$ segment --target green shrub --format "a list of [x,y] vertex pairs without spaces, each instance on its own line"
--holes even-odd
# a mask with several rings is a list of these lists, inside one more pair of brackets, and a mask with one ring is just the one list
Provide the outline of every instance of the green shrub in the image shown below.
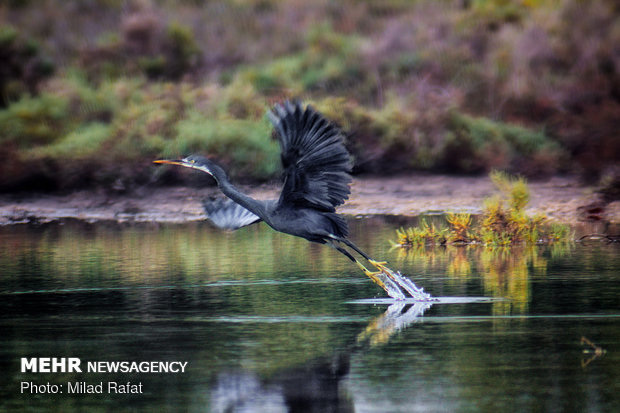
[[515,178],[502,171],[492,171],[489,176],[492,182],[502,195],[503,199],[506,199],[511,209],[518,212],[523,212],[530,199],[530,193],[525,179],[521,177],[517,177]]
[[252,119],[257,121],[263,117],[269,108],[265,103],[263,98],[252,84],[238,78],[221,90],[215,103],[216,111],[215,116],[220,117],[230,117],[238,119]]
[[568,226],[555,222],[551,222],[543,215],[528,216],[525,211],[530,196],[526,181],[522,178],[515,178],[503,172],[494,171],[489,175],[499,194],[484,201],[483,212],[478,220],[474,221],[469,213],[448,213],[446,218],[449,228],[437,230],[435,225],[430,226],[424,221],[417,227],[396,230],[397,242],[391,242],[394,247],[410,247],[415,245],[466,244],[476,244],[481,243],[488,246],[503,246],[519,244],[530,244],[565,242],[570,240],[573,236]]
[[121,108],[122,104],[121,100],[117,93],[119,88],[123,86],[124,81],[105,81],[95,85],[90,83],[82,72],[75,70],[67,72],[62,78],[55,78],[49,81],[46,88],[46,93],[61,96],[67,100],[69,104],[68,108],[70,115],[77,123],[94,121],[105,122],[109,122]]
[[444,124],[440,121],[449,113],[446,102],[437,102],[436,106],[428,108],[424,99],[405,99],[389,94],[384,105],[380,108],[368,107],[344,98],[326,98],[314,101],[316,107],[330,119],[340,125],[345,132],[353,135],[348,143],[356,162],[356,170],[367,172],[378,172],[385,173],[408,170],[430,170],[437,169],[443,149]]
[[0,26],[0,55],[2,62],[0,66],[0,108],[6,106],[12,101],[17,99],[25,93],[34,94],[38,93],[39,83],[54,72],[54,64],[50,59],[42,55],[39,45],[34,39],[25,37],[14,28],[10,26]]
[[483,22],[491,29],[497,29],[502,23],[515,23],[521,21],[528,12],[527,7],[523,4],[527,2],[518,2],[507,0],[473,0],[471,6],[471,12],[468,16],[472,21]]
[[201,65],[201,57],[202,53],[191,27],[175,22],[168,24],[149,7],[143,8],[139,7],[123,17],[119,31],[121,35],[104,31],[89,47],[82,47],[80,51],[80,65],[92,80],[97,81],[104,79],[117,78],[129,75],[143,75],[152,80],[167,80],[180,81],[184,76],[195,74]]
[[[620,109],[614,48],[620,38],[619,10],[611,0],[592,0],[586,8],[580,0],[528,0],[517,2],[502,0],[441,1],[355,1],[345,5],[323,1],[301,6],[301,1],[184,2],[181,6],[169,1],[124,3],[119,0],[105,0],[74,8],[70,2],[18,2],[23,6],[6,10],[21,26],[0,28],[0,124],[5,150],[25,158],[46,152],[47,158],[68,153],[58,148],[76,139],[76,133],[96,134],[107,124],[108,135],[94,159],[114,159],[128,166],[173,149],[181,122],[210,120],[212,130],[234,123],[235,133],[223,131],[226,139],[239,140],[242,128],[237,121],[260,122],[270,103],[294,96],[311,102],[342,127],[348,137],[347,144],[355,159],[355,172],[384,173],[421,170],[478,173],[499,169],[535,175],[573,169],[594,175],[617,160],[616,125]],[[75,23],[70,37],[55,28],[59,18]],[[49,80],[51,64],[44,51],[63,64],[63,70]],[[233,154],[223,154],[227,162],[234,163]],[[246,163],[247,154],[236,157]],[[45,33],[45,42],[37,41]]]
[[57,162],[91,159],[98,156],[104,142],[110,138],[111,130],[110,125],[94,122],[79,127],[57,141],[49,145],[35,148],[26,153],[28,158],[43,158],[45,157],[53,159]]
[[271,139],[271,125],[264,119],[259,122],[252,120],[230,119],[207,119],[200,113],[192,112],[187,119],[180,121],[177,126],[177,134],[174,140],[168,141],[162,153],[163,157],[175,157],[188,155],[194,153],[202,153],[227,166],[230,174],[234,176],[252,176],[259,179],[264,179],[273,177],[279,166],[279,150],[277,142]]
[[438,228],[434,222],[429,223],[423,218],[421,218],[419,226],[405,229],[401,228],[396,230],[397,236],[397,243],[391,242],[394,247],[407,247],[429,245],[442,245],[446,243],[448,234],[448,228]]
[[358,91],[364,88],[365,76],[359,61],[359,52],[358,39],[353,36],[348,36],[335,32],[329,24],[320,24],[309,30],[306,36],[306,47],[300,52],[280,57],[268,62],[244,67],[235,75],[240,77],[244,82],[250,82],[259,93],[272,94],[284,91],[292,95],[298,95],[308,91],[328,90],[332,93],[339,90],[345,90],[350,91],[353,84]]
[[191,28],[175,23],[171,23],[166,29],[166,35],[162,47],[163,58],[164,64],[163,71],[167,78],[177,80],[198,66],[201,52],[196,42]]
[[541,131],[535,131],[522,127],[494,121],[486,118],[468,116],[454,111],[449,120],[444,156],[444,165],[448,169],[466,172],[478,172],[501,168],[533,174],[556,171],[565,153],[557,143],[551,140]]
[[[381,171],[400,170],[445,170],[470,173],[489,171],[498,168],[535,175],[557,171],[566,155],[559,145],[546,136],[543,132],[480,117],[474,117],[460,113],[452,107],[450,101],[432,100],[432,96],[422,96],[406,99],[388,94],[384,105],[379,108],[372,108],[341,98],[328,98],[315,101],[317,107],[347,131],[355,133],[355,141],[350,144],[356,158],[362,164],[369,155],[375,157],[373,161],[381,164]],[[429,99],[434,105],[428,105]]]
[[38,97],[25,97],[14,103],[4,110],[0,110],[0,129],[2,133],[0,137],[0,144],[5,145],[10,144],[22,148],[53,143],[71,130],[75,122],[70,115],[68,98],[50,94],[44,94]]

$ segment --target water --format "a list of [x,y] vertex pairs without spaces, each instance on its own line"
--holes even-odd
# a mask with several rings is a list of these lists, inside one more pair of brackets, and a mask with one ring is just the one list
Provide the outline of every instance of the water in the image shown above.
[[[227,234],[210,228],[208,224],[168,225],[63,224],[34,227],[20,226],[0,228],[0,365],[0,411],[206,411],[271,412],[286,411],[351,412],[620,411],[620,246],[595,243],[507,250],[494,250],[464,247],[403,250],[390,250],[389,243],[400,220],[378,218],[351,221],[352,239],[377,260],[382,260],[436,297],[443,297],[436,303],[394,302],[346,259],[332,249],[273,232],[262,225]],[[79,357],[84,365],[88,361],[188,361],[185,373],[21,373],[21,357]],[[143,394],[66,394],[67,382],[104,383],[142,383]],[[21,382],[64,385],[64,394],[20,393]]]

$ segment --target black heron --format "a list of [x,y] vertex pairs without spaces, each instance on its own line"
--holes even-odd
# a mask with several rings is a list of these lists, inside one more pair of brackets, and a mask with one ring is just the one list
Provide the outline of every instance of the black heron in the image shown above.
[[[344,137],[340,130],[309,105],[304,109],[300,103],[288,101],[277,105],[267,114],[278,134],[283,172],[283,186],[278,200],[263,201],[254,199],[238,190],[229,180],[224,170],[214,162],[200,155],[192,155],[180,160],[156,160],[155,163],[178,165],[199,170],[212,176],[228,200],[208,201],[203,204],[208,217],[216,226],[233,230],[262,221],[277,231],[304,238],[310,241],[331,246],[354,262],[376,283],[389,293],[385,283],[377,276],[383,272],[385,262],[378,262],[372,259],[347,238],[348,228],[345,219],[335,212],[337,206],[343,204],[350,194],[351,158],[344,144]],[[350,247],[380,271],[371,272],[344,247]]]

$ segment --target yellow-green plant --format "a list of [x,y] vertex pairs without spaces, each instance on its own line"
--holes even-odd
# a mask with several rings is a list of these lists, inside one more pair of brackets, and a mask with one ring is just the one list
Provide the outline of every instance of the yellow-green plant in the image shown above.
[[454,243],[458,242],[469,243],[476,241],[477,239],[476,235],[472,233],[471,229],[472,221],[471,214],[467,213],[448,213],[446,219],[450,227],[448,238],[448,242]]
[[419,227],[411,227],[407,229],[400,228],[396,230],[397,236],[397,242],[392,242],[392,246],[399,246],[430,245],[443,244],[447,242],[447,228],[439,228],[433,223],[429,224],[425,219],[421,219]]
[[407,247],[423,244],[454,244],[463,243],[467,244],[480,243],[490,246],[504,246],[523,243],[531,245],[541,243],[551,243],[570,240],[571,232],[568,226],[555,222],[551,222],[543,215],[538,214],[531,217],[526,214],[525,210],[530,198],[530,193],[525,179],[521,177],[513,177],[503,172],[494,171],[490,174],[490,178],[499,192],[496,196],[486,199],[484,203],[484,208],[479,220],[474,224],[470,213],[448,213],[446,217],[449,227],[439,231],[441,237],[437,236],[434,224],[430,227],[423,219],[418,227],[397,230],[397,242],[391,242],[396,246]]
[[502,171],[492,171],[489,176],[494,185],[502,194],[504,199],[508,201],[513,211],[520,212],[524,209],[529,202],[530,198],[530,194],[529,189],[525,180],[523,177],[513,177]]

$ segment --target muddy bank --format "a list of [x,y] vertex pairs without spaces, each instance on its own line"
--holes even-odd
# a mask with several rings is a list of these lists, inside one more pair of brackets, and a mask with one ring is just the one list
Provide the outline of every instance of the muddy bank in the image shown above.
[[[178,223],[205,219],[200,201],[205,197],[218,193],[216,186],[200,189],[181,187],[164,188],[160,187],[141,187],[129,193],[119,194],[100,191],[81,191],[63,195],[37,194],[5,194],[0,196],[0,225],[29,222],[48,222],[65,218],[75,218],[93,222],[101,220],[111,220],[121,222],[163,222]],[[448,211],[479,213],[484,200],[495,192],[488,177],[462,177],[435,175],[408,175],[388,178],[354,178],[350,199],[338,209],[340,213],[352,215],[370,215],[381,214],[410,216]],[[547,181],[530,182],[531,198],[529,213],[545,213],[550,218],[563,222],[574,223],[583,218],[583,206],[590,204],[597,199],[594,188],[581,186],[576,178],[564,177],[553,177]],[[277,198],[280,186],[274,185],[256,187],[239,187],[258,199]],[[604,219],[614,222],[620,222],[620,209],[617,202],[608,206],[602,214]]]

